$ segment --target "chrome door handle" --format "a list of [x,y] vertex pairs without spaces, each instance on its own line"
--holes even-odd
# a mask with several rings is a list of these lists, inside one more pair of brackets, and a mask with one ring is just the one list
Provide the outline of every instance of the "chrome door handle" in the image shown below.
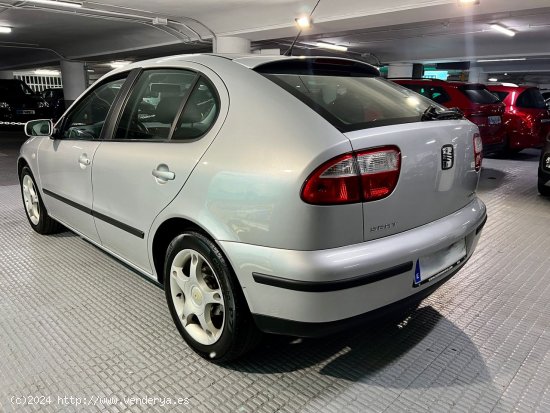
[[78,160],[79,164],[84,167],[88,166],[91,164],[91,160],[87,157],[87,154],[81,154]]
[[175,179],[175,173],[169,170],[167,166],[163,164],[164,165],[159,165],[157,168],[152,171],[152,175],[158,180],[164,182]]

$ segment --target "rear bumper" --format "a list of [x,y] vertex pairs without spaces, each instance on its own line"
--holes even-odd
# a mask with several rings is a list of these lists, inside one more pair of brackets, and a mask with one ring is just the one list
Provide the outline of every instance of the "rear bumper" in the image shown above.
[[[324,250],[310,251],[285,250],[232,242],[219,242],[230,260],[245,294],[251,311],[260,328],[269,332],[302,336],[326,334],[354,323],[377,317],[382,313],[424,298],[451,276],[470,258],[476,246],[486,219],[486,207],[477,197],[470,204],[451,215],[420,227],[383,238],[354,245]],[[458,263],[442,272],[433,280],[418,286],[413,283],[415,271],[414,264],[418,258],[435,253],[462,239],[466,241],[466,257]]]
[[303,337],[320,337],[332,334],[375,321],[383,319],[393,314],[397,314],[413,307],[419,303],[419,302],[433,293],[460,270],[466,261],[464,261],[460,266],[456,268],[447,276],[424,289],[412,295],[395,302],[371,311],[346,319],[328,322],[320,322],[314,323],[297,321],[279,318],[265,315],[253,314],[254,321],[260,330],[267,333]]

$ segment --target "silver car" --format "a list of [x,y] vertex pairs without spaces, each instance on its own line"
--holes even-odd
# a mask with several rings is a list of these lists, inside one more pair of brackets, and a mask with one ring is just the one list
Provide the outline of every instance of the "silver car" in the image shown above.
[[420,301],[456,273],[473,254],[486,218],[486,208],[476,195],[483,150],[477,127],[462,117],[413,92],[382,79],[375,67],[354,60],[316,57],[184,55],[136,63],[107,74],[82,95],[54,126],[48,120],[30,121],[25,128],[30,138],[22,147],[18,165],[23,200],[31,227],[43,235],[57,232],[63,225],[164,287],[169,309],[182,338],[201,356],[221,363],[244,354],[256,343],[261,332],[313,337],[331,333]]

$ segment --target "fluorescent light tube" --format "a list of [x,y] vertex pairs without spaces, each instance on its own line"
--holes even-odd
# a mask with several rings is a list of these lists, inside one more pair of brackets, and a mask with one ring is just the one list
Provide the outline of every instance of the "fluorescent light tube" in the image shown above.
[[496,82],[499,80],[496,78],[489,78],[488,81],[492,82]]
[[316,46],[320,48],[324,48],[333,50],[346,52],[348,49],[347,47],[326,43],[321,42],[317,42],[316,45]]
[[132,62],[126,61],[115,61],[108,64],[114,69],[116,69],[127,65],[131,63]]
[[12,32],[12,28],[10,27],[4,26],[0,26],[0,33],[10,33]]
[[501,59],[487,59],[477,60],[478,63],[495,62],[500,62],[519,61],[524,61],[527,59],[525,58],[505,58]]
[[494,30],[511,37],[515,36],[516,32],[507,28],[504,27],[498,24],[491,24],[490,28],[491,27]]
[[37,75],[52,76],[56,76],[60,74],[61,73],[57,70],[38,69],[33,72]]
[[28,2],[35,3],[58,6],[63,7],[80,8],[82,7],[82,3],[71,2],[65,1],[45,0],[27,0]]

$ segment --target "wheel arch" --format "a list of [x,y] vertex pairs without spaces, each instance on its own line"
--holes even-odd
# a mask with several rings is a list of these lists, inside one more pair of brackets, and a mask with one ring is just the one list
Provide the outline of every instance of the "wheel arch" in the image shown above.
[[152,250],[153,266],[157,275],[157,281],[164,286],[164,268],[166,252],[169,244],[175,237],[186,231],[195,231],[210,239],[218,248],[226,258],[230,266],[231,263],[223,250],[212,235],[198,224],[185,218],[179,217],[173,217],[166,220],[157,228],[153,237],[152,246]]

